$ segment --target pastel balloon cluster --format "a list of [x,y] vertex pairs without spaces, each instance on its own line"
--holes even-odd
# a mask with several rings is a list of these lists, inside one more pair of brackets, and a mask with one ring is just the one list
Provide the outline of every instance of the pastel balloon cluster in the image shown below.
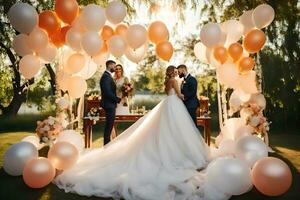
[[[208,23],[203,26],[200,32],[200,37],[201,41],[194,45],[194,52],[196,56],[200,61],[210,65],[217,69],[217,73],[220,83],[232,88],[239,88],[248,93],[255,93],[257,92],[255,84],[255,71],[253,71],[255,64],[253,58],[253,54],[259,52],[263,47],[266,41],[266,37],[264,33],[261,29],[268,26],[274,20],[274,11],[272,7],[266,4],[258,5],[254,10],[246,11],[240,16],[238,20],[228,20],[222,23]],[[238,42],[242,39],[242,43]]]
[[23,179],[26,184],[27,185],[32,188],[40,188],[44,187],[50,183],[54,178],[56,174],[56,170],[63,170],[68,169],[75,165],[79,157],[80,152],[84,149],[84,142],[82,136],[74,130],[66,130],[61,132],[58,137],[54,144],[50,148],[48,154],[48,158],[39,157],[38,150],[41,146],[39,142],[39,138],[36,136],[28,136],[24,138],[21,142],[14,144],[5,152],[4,159],[4,169],[7,174],[14,176],[18,176],[23,175]]

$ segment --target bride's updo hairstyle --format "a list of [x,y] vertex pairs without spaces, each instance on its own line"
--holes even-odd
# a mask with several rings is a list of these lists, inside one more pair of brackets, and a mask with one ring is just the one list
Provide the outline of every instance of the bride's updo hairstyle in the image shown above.
[[167,86],[167,84],[170,78],[171,79],[173,76],[174,78],[175,72],[176,67],[172,65],[171,65],[169,66],[168,66],[166,70],[165,80],[164,84],[166,88]]

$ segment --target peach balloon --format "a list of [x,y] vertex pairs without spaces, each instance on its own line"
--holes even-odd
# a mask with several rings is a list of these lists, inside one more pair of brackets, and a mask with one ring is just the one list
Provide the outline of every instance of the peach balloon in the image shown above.
[[55,175],[55,170],[50,161],[46,158],[45,158],[39,157],[41,158],[33,159],[26,164],[23,173],[23,179],[24,181],[29,187],[34,188],[41,188],[49,184],[53,179]]
[[108,5],[105,11],[106,16],[109,21],[114,24],[118,24],[118,23],[122,22],[126,15],[126,7],[121,1],[117,0],[115,1],[111,1]]
[[255,26],[260,29],[265,27],[269,25],[274,19],[275,15],[275,11],[274,10],[270,5],[266,4],[262,4],[258,6],[254,9],[252,16]]
[[159,43],[156,47],[156,52],[157,56],[166,61],[169,61],[171,58],[173,54],[173,48],[172,44],[168,41],[166,41]]
[[227,61],[228,54],[226,48],[222,46],[218,46],[220,47],[215,47],[213,52],[215,59],[221,63],[221,64],[225,63],[226,59]]
[[30,54],[34,53],[33,52],[31,48],[30,48],[28,44],[29,36],[25,34],[20,34],[16,36],[15,36],[13,40],[12,46],[15,51],[18,55],[23,56]]
[[166,26],[163,22],[160,21],[156,21],[151,23],[148,29],[148,36],[151,42],[152,42],[156,44],[161,43],[159,42],[167,41],[169,37],[169,32]]
[[55,11],[58,17],[64,22],[68,24],[71,24],[77,16],[78,12],[79,12],[79,8],[78,4],[76,0],[56,0],[55,3]]
[[130,47],[134,49],[138,48],[144,44],[147,40],[147,31],[144,26],[137,24],[136,24],[128,27],[128,29],[126,33],[126,39],[127,43]]
[[60,142],[55,143],[50,149],[48,153],[48,158],[53,165],[55,169],[63,170],[67,169],[71,167],[77,162],[79,155],[79,153],[76,147],[72,144],[68,142],[62,141],[58,141]]
[[66,65],[64,69],[67,73],[71,74],[76,73],[82,70],[85,65],[86,62],[85,57],[85,56],[80,53],[75,53],[69,57],[67,61],[67,67]]
[[35,51],[39,51],[46,47],[48,44],[48,36],[46,32],[40,28],[37,27],[33,29],[33,30],[29,35],[28,44],[31,49]]
[[110,52],[113,56],[117,57],[117,58],[122,56],[125,52],[126,48],[126,44],[122,37],[118,35],[115,35],[111,37],[108,42],[108,48]]
[[30,79],[34,77],[39,71],[41,67],[40,59],[37,56],[33,55],[26,55],[20,60],[19,65],[19,70],[21,73],[25,78],[26,79]]
[[80,51],[82,49],[81,44],[82,33],[79,29],[75,28],[72,28],[68,30],[66,34],[66,44],[74,50],[76,51]]
[[238,64],[239,70],[239,72],[243,74],[248,72],[253,69],[254,65],[254,60],[250,57],[245,57],[241,59]]
[[252,178],[254,186],[262,193],[269,196],[278,196],[286,192],[290,187],[292,183],[292,175],[290,170],[287,164],[281,160],[277,158],[273,157],[266,157],[257,161],[254,166],[252,170]]
[[228,49],[228,53],[231,58],[232,58],[233,62],[237,62],[235,61],[239,60],[243,53],[243,48],[241,44],[238,43],[234,43],[230,45]]
[[38,52],[38,56],[39,56],[47,63],[54,62],[56,58],[57,54],[57,49],[53,44],[49,44],[47,47]]
[[81,17],[82,15],[82,23],[85,27],[87,29],[91,31],[95,31],[97,32],[104,26],[106,19],[105,12],[103,8],[101,6],[93,4],[90,4],[85,7],[84,7]]
[[51,11],[44,11],[39,14],[39,27],[45,30],[50,34],[56,31],[60,28],[60,23],[58,17],[57,17],[55,12]]
[[78,98],[82,97],[85,93],[87,89],[87,84],[85,80],[82,77],[78,76],[74,76],[67,79],[67,89],[69,93],[70,97],[74,98]]
[[70,30],[72,26],[68,26],[70,25],[66,26],[65,26],[60,29],[60,32],[61,38],[64,44],[65,44],[66,40],[66,33]]
[[257,86],[256,83],[256,72],[252,70],[251,69],[248,73],[244,74],[240,74],[238,78],[239,79],[238,82],[237,88],[238,88],[245,93],[252,94],[254,94],[258,92]]
[[126,33],[126,32],[128,28],[125,24],[121,24],[119,25],[115,28],[115,32],[116,34],[121,36],[124,37],[125,37]]
[[251,31],[245,36],[243,44],[244,48],[250,53],[255,53],[259,51],[264,45],[266,41],[266,37],[263,31],[262,31],[258,29],[255,29]]
[[101,32],[101,36],[104,41],[106,41],[110,39],[110,37],[114,35],[114,31],[110,26],[106,25],[104,25]]
[[91,56],[96,55],[99,53],[103,46],[103,42],[97,32],[93,31],[89,31],[89,32],[84,33],[81,40],[81,45],[83,49],[84,49],[87,54]]
[[243,35],[245,35],[251,30],[255,27],[254,23],[252,18],[253,10],[248,10],[250,11],[245,11],[239,18],[240,23],[243,25]]

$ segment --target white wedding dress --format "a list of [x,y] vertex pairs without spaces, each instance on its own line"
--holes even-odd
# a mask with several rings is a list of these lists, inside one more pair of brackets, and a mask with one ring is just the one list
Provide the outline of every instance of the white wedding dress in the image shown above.
[[64,171],[55,178],[54,182],[59,188],[63,189],[67,192],[72,192],[81,195],[90,196],[111,197],[115,199],[140,200],[181,200],[188,199],[192,200],[201,199],[208,199],[212,200],[223,199],[228,199],[228,196],[217,191],[212,187],[206,185],[205,171],[198,172],[200,169],[205,168],[210,160],[209,149],[194,124],[183,103],[176,95],[174,89],[171,89],[167,97],[158,104],[155,108],[142,118],[135,123],[109,144],[99,149],[86,150],[80,157],[79,161],[73,168]]

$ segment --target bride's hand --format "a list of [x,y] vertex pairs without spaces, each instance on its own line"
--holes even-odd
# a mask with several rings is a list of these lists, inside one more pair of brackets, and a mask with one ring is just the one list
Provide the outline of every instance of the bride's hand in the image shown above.
[[184,95],[182,94],[180,94],[178,95],[180,99],[184,100]]

